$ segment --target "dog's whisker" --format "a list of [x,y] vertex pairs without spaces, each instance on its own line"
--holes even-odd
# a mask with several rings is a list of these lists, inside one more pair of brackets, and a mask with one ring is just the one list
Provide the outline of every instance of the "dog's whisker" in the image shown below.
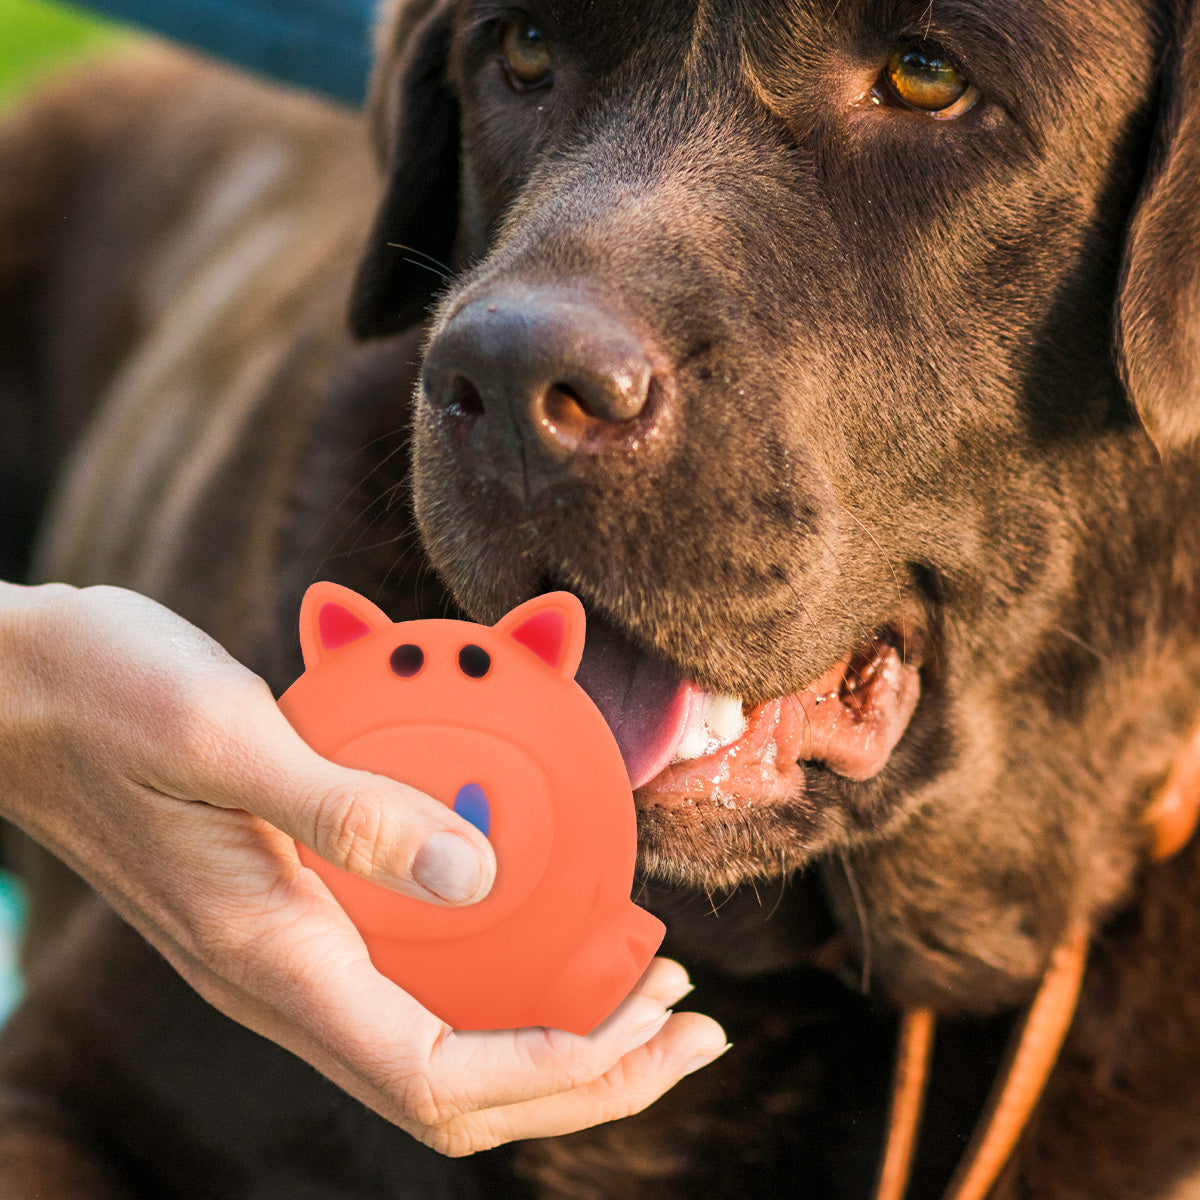
[[862,522],[854,512],[848,508],[846,513],[850,518],[862,531],[875,547],[881,561],[886,567],[891,575],[895,586],[897,602],[901,604],[904,598],[904,589],[894,565],[883,549],[879,542],[868,526]]
[[[397,533],[377,541],[362,545],[360,539],[349,551],[345,552],[345,557],[361,553],[365,554],[384,549],[411,538],[415,536],[415,527],[411,525]],[[363,538],[369,532],[373,525],[363,531]]]
[[[385,488],[364,505],[354,519],[341,534],[331,549],[330,554],[337,552],[338,544],[353,531],[356,525],[362,526],[353,545],[341,554],[345,557],[361,552],[368,552],[417,536],[415,520],[411,520],[397,533],[381,541],[366,546],[362,544],[365,538],[398,508],[397,499],[409,490],[411,470],[395,483]],[[361,490],[372,475],[403,447],[398,447],[360,481],[355,491]]]
[[[342,532],[326,554],[326,559],[339,559],[344,561],[363,553],[368,553],[386,546],[395,544],[413,536],[414,528],[411,523],[397,533],[369,542],[370,536],[377,531],[387,519],[389,514],[387,510],[378,511],[367,519],[368,510],[364,509],[361,520],[357,521]],[[354,541],[348,546],[344,545],[353,533]],[[355,524],[361,526],[355,534]]]
[[[790,695],[782,698],[782,703],[794,709],[802,717],[806,724],[810,735],[813,733],[813,723],[812,714],[801,703],[797,695]],[[817,703],[821,703],[820,698]]]
[[787,579],[787,585],[793,596],[797,604],[812,627],[814,633],[817,637],[821,637],[821,627],[812,614],[799,591],[791,580]]
[[418,266],[425,266],[436,274],[448,279],[454,275],[451,267],[439,259],[409,244],[394,242],[387,242],[388,247],[416,255],[425,260],[424,264],[410,259],[404,260]]
[[862,956],[860,980],[860,988],[863,995],[868,995],[872,968],[872,956],[869,924],[865,905],[857,879],[844,849],[839,856],[859,924],[862,944]]
[[396,571],[404,562],[403,556],[394,556],[391,564],[383,575],[378,584],[373,598],[376,603],[381,603],[381,599],[385,596],[391,580]]
[[[373,477],[399,453],[403,452],[407,446],[407,437],[403,442],[385,455],[370,468],[367,472],[345,491],[340,500],[328,507],[322,519],[303,546],[302,554],[307,554],[326,531],[332,522]],[[354,458],[395,434],[385,434],[348,455],[347,459]],[[374,505],[373,501],[356,512],[351,527]],[[330,555],[328,554],[322,558],[322,564]],[[330,554],[336,547],[331,548]]]
[[775,916],[783,901],[789,877],[786,867],[786,855],[782,848],[779,852],[780,873],[779,880],[779,892],[774,904],[766,918],[768,922]]
[[[409,441],[406,435],[385,435],[371,444],[376,445],[389,436],[401,436],[401,441],[371,466],[370,470],[360,477],[355,484],[355,489],[361,488],[377,475],[384,468],[390,465],[397,455],[404,453],[409,447]],[[407,467],[399,483],[411,480],[411,467]],[[366,447],[358,453],[365,453]]]
[[422,561],[414,575],[411,596],[412,611],[420,614],[420,599],[425,578],[430,571],[428,564]]
[[349,554],[357,551],[362,540],[381,523],[389,519],[396,510],[386,504],[385,498],[381,494],[363,506],[356,517],[342,532],[340,541],[355,532],[355,543],[350,547]]
[[[850,575],[843,566],[837,553],[822,534],[815,534],[817,539],[825,551],[836,575],[844,577]],[[861,615],[851,610],[842,610],[842,614],[848,617],[859,626],[858,637],[862,639],[870,636],[871,632],[861,621]],[[898,595],[900,595],[899,582],[893,570],[893,578],[896,582]],[[887,562],[881,550],[881,556]]]
[[[379,435],[370,441],[359,445],[355,450],[350,452],[344,457],[342,465],[346,465],[353,459],[373,450],[378,446],[394,438],[402,438],[402,444],[396,448],[401,450],[408,442],[408,436],[401,430],[393,429]],[[420,362],[410,362],[405,365],[411,370],[419,370]],[[386,462],[390,454],[372,468],[371,474]]]
[[1092,655],[1102,663],[1109,662],[1109,657],[1082,637],[1061,625],[1056,625],[1052,627],[1054,631]]
[[422,261],[406,257],[402,261],[408,264],[428,271],[439,278],[448,279],[452,277],[450,273]]
[[814,535],[825,551],[832,564],[835,572],[839,575],[843,575],[846,573],[842,565],[836,552],[829,543],[823,534],[817,533]]
[[386,488],[383,494],[390,503],[397,496],[403,495],[408,496],[412,493],[412,470],[410,466],[401,477]]
[[724,896],[718,903],[714,898],[714,892],[712,888],[705,886],[705,895],[710,907],[711,913],[714,917],[718,917],[720,910],[728,904],[733,898],[735,891],[733,890],[726,891]]

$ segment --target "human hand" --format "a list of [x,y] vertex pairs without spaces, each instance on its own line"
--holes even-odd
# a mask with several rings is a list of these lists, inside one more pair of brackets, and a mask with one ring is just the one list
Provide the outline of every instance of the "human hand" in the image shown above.
[[293,838],[339,867],[432,903],[470,903],[486,896],[496,869],[488,840],[444,805],[400,783],[333,765],[310,750],[281,715],[266,685],[199,630],[147,598],[117,588],[0,587],[0,767],[6,782],[3,813],[81,873],[215,1008],[299,1055],[369,1106],[443,1154],[465,1154],[507,1141],[565,1133],[636,1112],[724,1049],[721,1027],[702,1014],[667,1012],[690,989],[684,970],[668,960],[656,959],[622,1007],[586,1038],[550,1029],[457,1034],[372,968],[360,936],[315,874],[299,864]]

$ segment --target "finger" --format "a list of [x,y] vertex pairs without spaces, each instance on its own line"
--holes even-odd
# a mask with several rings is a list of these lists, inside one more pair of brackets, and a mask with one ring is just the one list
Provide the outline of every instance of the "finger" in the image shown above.
[[326,912],[316,903],[300,918],[282,923],[273,935],[265,934],[260,921],[242,945],[230,947],[229,960],[238,962],[240,985],[304,1028],[307,1040],[320,1046],[322,1061],[315,1064],[348,1091],[407,1128],[439,1125],[466,1113],[565,1092],[603,1076],[622,1057],[647,1042],[662,1026],[669,1006],[692,989],[686,973],[676,962],[657,960],[615,1012],[587,1036],[546,1029],[456,1033],[374,969],[357,939],[327,937]]
[[441,1083],[436,1110],[426,1114],[425,1124],[442,1124],[454,1116],[566,1092],[602,1077],[618,1060],[653,1039],[670,1016],[670,1007],[693,989],[684,969],[672,960],[658,959],[615,1011],[586,1036],[545,1028],[484,1032],[454,1032],[439,1039],[428,1061],[429,1076]]
[[659,1000],[665,1008],[677,1003],[692,991],[693,987],[686,969],[675,960],[663,957],[654,957],[633,990],[651,996]]
[[491,1109],[457,1118],[427,1131],[420,1139],[441,1153],[457,1158],[512,1141],[564,1135],[641,1112],[687,1075],[711,1063],[729,1048],[723,1029],[713,1020],[698,1013],[674,1014],[652,1040],[628,1054],[601,1077],[565,1093]]
[[199,704],[183,758],[191,767],[176,765],[178,779],[157,781],[156,787],[175,797],[253,813],[303,843],[327,861],[348,872],[428,902],[456,904],[475,903],[489,892],[495,877],[495,856],[485,836],[441,802],[400,782],[333,764],[313,751],[292,728],[260,681],[247,673],[245,679],[227,679],[216,694]]

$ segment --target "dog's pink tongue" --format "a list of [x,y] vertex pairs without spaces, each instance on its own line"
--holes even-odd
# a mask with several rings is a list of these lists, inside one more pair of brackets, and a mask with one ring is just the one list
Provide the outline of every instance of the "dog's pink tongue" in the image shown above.
[[727,802],[786,799],[803,783],[799,765],[818,762],[834,773],[858,782],[872,778],[885,766],[913,716],[920,694],[919,669],[885,641],[871,645],[871,654],[849,655],[802,691],[757,705],[748,715],[744,731],[727,744],[713,746],[697,757],[677,757],[694,715],[698,720],[713,698],[655,656],[640,651],[610,627],[593,617],[589,622],[586,646],[576,678],[598,707],[614,735],[641,805],[701,800],[721,793]]
[[632,787],[636,790],[669,765],[683,737],[695,704],[703,702],[704,692],[660,660],[635,649],[630,643],[594,617],[589,622],[585,649],[576,679],[600,710],[614,735],[623,756]]

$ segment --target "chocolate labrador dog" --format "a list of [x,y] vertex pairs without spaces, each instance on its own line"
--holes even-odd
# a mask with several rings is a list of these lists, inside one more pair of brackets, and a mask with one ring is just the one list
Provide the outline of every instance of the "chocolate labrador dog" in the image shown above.
[[1145,814],[1200,710],[1200,15],[1193,0],[520,0],[403,0],[384,24],[369,119],[386,182],[382,195],[351,118],[194,67],[155,60],[66,85],[8,125],[0,190],[0,272],[6,471],[14,572],[41,527],[33,574],[140,588],[197,622],[280,689],[300,672],[293,625],[305,584],[329,576],[371,595],[397,619],[458,610],[489,622],[532,594],[567,587],[585,602],[591,634],[580,678],[611,722],[636,789],[643,893],[735,1048],[638,1118],[453,1162],[426,1151],[276,1049],[217,1016],[94,897],[40,907],[33,988],[3,1041],[6,1128],[67,1130],[91,1190],[59,1191],[0,1162],[5,1196],[231,1196],[868,1197],[884,1137],[897,1012],[932,1009],[943,1017],[909,1196],[940,1196],[998,1068],[1009,1029],[1073,937],[1092,943],[1080,1006],[1032,1119],[990,1196],[1183,1198],[1200,1192],[1200,849],[1154,863]]

